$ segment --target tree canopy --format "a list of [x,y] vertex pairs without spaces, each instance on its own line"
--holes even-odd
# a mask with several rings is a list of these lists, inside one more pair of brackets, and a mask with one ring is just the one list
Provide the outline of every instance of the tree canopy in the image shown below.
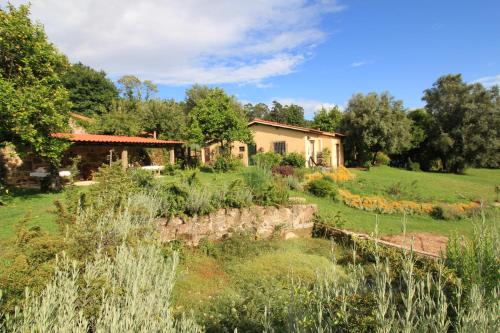
[[[196,142],[201,144],[210,141],[219,142],[223,148],[227,148],[234,141],[252,142],[252,136],[247,126],[247,122],[242,109],[234,99],[226,94],[221,88],[208,88],[205,95],[197,98],[192,109],[188,113],[191,131],[194,137],[202,133],[202,142]],[[187,105],[192,96],[187,93]]]
[[61,78],[65,87],[69,93],[69,97],[72,103],[71,111],[89,116],[100,115],[106,112],[110,109],[112,103],[118,96],[118,90],[112,81],[106,77],[105,71],[97,71],[81,63],[77,63],[70,66],[68,70],[64,72]]
[[468,84],[463,81],[461,74],[441,76],[434,84],[432,88],[425,90],[423,99],[426,103],[426,111],[434,117],[438,127],[433,139],[437,144],[435,152],[442,162],[444,170],[455,172],[462,172],[468,165],[479,166],[498,167],[500,163],[500,143],[499,139],[500,117],[500,99],[498,86],[487,89],[480,84]]
[[379,151],[388,154],[399,153],[409,148],[411,143],[410,129],[411,125],[410,120],[406,117],[402,101],[396,100],[388,93],[376,94],[378,93],[371,93],[366,95],[360,94],[356,94],[350,99],[342,120],[341,129],[345,136],[345,144],[346,154],[352,159],[359,163],[363,163],[371,160],[373,164]]
[[327,109],[323,107],[315,113],[311,126],[316,129],[319,129],[323,131],[334,132],[339,130],[341,119],[342,121],[342,112],[339,107],[335,106],[334,107]]
[[29,17],[29,7],[23,4],[17,8],[10,4],[4,8],[0,8],[0,119],[0,143],[11,142],[18,146],[22,145],[31,147],[36,154],[56,165],[67,144],[50,136],[51,133],[63,131],[68,127],[68,112],[71,106],[68,98],[68,94],[60,79],[60,75],[68,66],[68,60],[49,42],[42,26],[31,21]]
[[273,101],[271,110],[270,111],[265,118],[265,119],[281,123],[292,125],[301,126],[305,126],[306,124],[304,117],[304,110],[301,106],[294,104],[287,105],[283,105],[276,101]]

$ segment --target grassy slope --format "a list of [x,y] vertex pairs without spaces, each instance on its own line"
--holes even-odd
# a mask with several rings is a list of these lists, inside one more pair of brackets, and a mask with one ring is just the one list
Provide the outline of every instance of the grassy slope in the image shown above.
[[37,190],[18,190],[13,193],[13,197],[6,206],[0,208],[0,241],[6,240],[14,236],[16,223],[24,219],[28,219],[28,226],[36,225],[49,232],[55,232],[59,229],[55,221],[55,214],[53,213],[55,209],[54,201],[63,197],[64,193],[57,193],[53,194],[41,193]]
[[355,192],[361,194],[368,194],[387,195],[386,189],[397,182],[401,182],[407,193],[403,193],[402,198],[412,199],[416,199],[423,202],[465,202],[475,200],[485,199],[490,202],[494,201],[496,196],[494,190],[496,186],[500,185],[500,170],[486,169],[468,169],[464,175],[424,172],[415,172],[399,169],[387,167],[378,167],[372,168],[369,172],[353,169],[349,169],[358,176],[349,187]]
[[[333,252],[338,259],[345,255],[345,250],[325,239],[300,238],[283,241],[267,241],[253,242],[242,247],[253,253],[241,254],[225,252],[224,257],[217,259],[206,255],[195,249],[186,249],[178,271],[178,277],[174,289],[174,299],[178,310],[194,309],[199,313],[211,306],[216,296],[231,295],[238,297],[248,297],[249,290],[255,290],[256,286],[264,285],[263,281],[273,281],[270,285],[276,284],[277,281],[287,281],[291,276],[306,281],[312,281],[315,277],[318,269],[324,269],[330,266]],[[340,267],[339,276],[343,274]],[[254,249],[262,246],[262,249]]]

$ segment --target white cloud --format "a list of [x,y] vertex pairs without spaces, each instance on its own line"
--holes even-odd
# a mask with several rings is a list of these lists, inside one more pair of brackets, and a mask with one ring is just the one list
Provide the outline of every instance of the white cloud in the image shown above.
[[500,73],[499,75],[484,77],[478,79],[473,81],[472,83],[480,83],[485,86],[488,87],[495,85],[500,85]]
[[284,98],[276,97],[271,100],[277,101],[284,105],[294,104],[302,106],[304,109],[304,114],[306,119],[311,119],[314,117],[314,113],[319,110],[323,107],[329,109],[339,105],[331,102],[327,102],[310,99],[285,98]]
[[354,68],[356,67],[360,67],[365,65],[368,63],[365,61],[360,61],[356,62],[351,63],[351,65],[350,66]]
[[[320,28],[320,21],[328,14],[342,10],[335,0],[320,0],[311,2],[306,0],[219,0],[215,1],[191,0],[105,0],[31,0],[33,18],[43,23],[49,37],[73,62],[79,61],[99,69],[103,69],[112,75],[135,74],[144,79],[152,79],[159,83],[175,84],[204,83],[257,83],[267,78],[293,72],[301,62],[305,61],[311,49],[326,38],[327,33]],[[16,5],[27,0],[15,0]]]

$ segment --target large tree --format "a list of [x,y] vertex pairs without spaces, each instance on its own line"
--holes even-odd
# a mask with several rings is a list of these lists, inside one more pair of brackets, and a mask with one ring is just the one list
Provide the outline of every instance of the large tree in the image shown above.
[[166,139],[188,139],[186,133],[187,133],[186,120],[183,103],[179,103],[172,99],[168,100],[158,100],[150,100],[144,103],[142,110],[142,119],[144,130],[151,133],[156,132],[159,138]]
[[432,88],[425,90],[423,99],[426,103],[426,110],[435,118],[439,128],[438,136],[434,139],[438,142],[438,154],[442,162],[444,170],[454,172],[462,172],[468,165],[498,167],[500,163],[500,144],[499,139],[500,117],[500,100],[498,86],[487,89],[479,84],[468,84],[463,81],[461,74],[441,76],[434,84]]
[[406,116],[402,101],[396,100],[388,93],[376,94],[378,93],[371,93],[366,95],[360,94],[356,94],[350,99],[342,120],[341,129],[346,136],[345,141],[345,147],[348,158],[352,161],[359,163],[363,163],[371,160],[372,164],[375,162],[376,157],[379,152],[383,152],[387,154],[399,153],[410,147],[411,141],[410,130],[411,122]]
[[72,111],[90,116],[99,115],[106,112],[110,109],[112,101],[118,97],[118,90],[112,81],[106,77],[105,71],[97,71],[81,63],[77,63],[72,65],[62,76],[62,81],[64,85],[69,92],[69,96],[72,103]]
[[294,104],[287,105],[283,105],[277,101],[273,101],[273,105],[270,111],[265,118],[265,119],[281,123],[299,126],[304,126],[306,123],[304,117],[304,110],[301,106]]
[[[193,108],[189,112],[189,121],[191,130],[193,134],[200,133],[203,135],[201,144],[207,142],[219,142],[224,151],[229,151],[230,144],[235,141],[252,142],[252,135],[248,128],[245,116],[241,107],[237,107],[238,104],[234,98],[227,95],[221,88],[209,88],[204,96],[197,98]],[[188,93],[188,102],[190,97]]]
[[339,107],[335,106],[328,109],[323,107],[315,113],[311,126],[316,129],[321,129],[319,130],[325,131],[334,132],[339,130],[340,124],[342,117],[342,112]]
[[72,105],[68,99],[68,94],[61,82],[60,75],[69,66],[66,58],[49,42],[42,26],[31,21],[29,17],[29,7],[24,5],[17,7],[10,4],[0,9],[0,143],[11,142],[18,146],[27,146],[32,148],[33,152],[54,164],[59,163],[60,156],[66,148],[67,144],[49,135],[55,132],[64,131],[68,125],[68,111]]
[[252,120],[256,118],[258,118],[263,119],[267,117],[270,111],[268,105],[264,103],[258,103],[254,105],[250,103],[248,103],[244,105],[244,110],[248,120]]

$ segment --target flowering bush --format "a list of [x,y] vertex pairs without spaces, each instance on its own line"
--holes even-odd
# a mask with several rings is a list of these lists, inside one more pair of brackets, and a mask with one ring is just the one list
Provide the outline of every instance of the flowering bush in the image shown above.
[[294,167],[293,167],[289,165],[279,165],[281,166],[276,166],[272,168],[272,173],[274,174],[278,174],[286,177],[289,176],[293,176],[294,174]]
[[[363,196],[354,194],[344,189],[339,189],[339,194],[343,202],[348,206],[367,211],[373,211],[384,214],[394,214],[398,213],[417,214],[435,214],[437,205],[430,203],[422,203],[406,200],[396,201],[388,200],[382,197],[376,196]],[[453,216],[457,217],[469,211],[478,207],[478,203],[473,202],[469,203],[444,204],[438,206],[443,209],[449,212],[453,211],[454,212]]]
[[355,178],[355,175],[351,173],[348,169],[343,166],[339,166],[338,168],[333,171],[328,173],[324,173],[318,172],[312,173],[305,176],[306,180],[309,181],[326,177],[330,179],[335,182],[340,183],[344,182],[349,181]]

